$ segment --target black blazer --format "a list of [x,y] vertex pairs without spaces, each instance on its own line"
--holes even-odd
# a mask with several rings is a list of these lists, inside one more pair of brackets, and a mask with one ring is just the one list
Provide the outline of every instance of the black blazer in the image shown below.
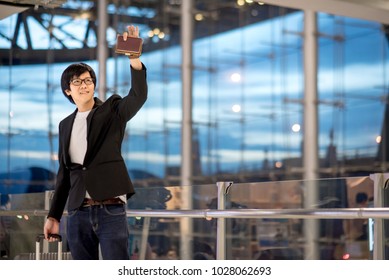
[[87,191],[94,200],[102,200],[126,194],[127,199],[135,193],[127,168],[121,154],[121,146],[125,133],[126,124],[138,111],[143,105],[147,98],[147,92],[146,69],[143,64],[143,69],[138,71],[131,68],[131,88],[127,96],[123,98],[118,95],[113,95],[104,102],[95,97],[95,104],[87,118],[87,148],[83,165],[73,164],[70,159],[69,148],[72,127],[78,109],[59,123],[59,167],[56,180],[56,186],[48,217],[52,217],[60,221],[67,201],[69,211],[80,207]]

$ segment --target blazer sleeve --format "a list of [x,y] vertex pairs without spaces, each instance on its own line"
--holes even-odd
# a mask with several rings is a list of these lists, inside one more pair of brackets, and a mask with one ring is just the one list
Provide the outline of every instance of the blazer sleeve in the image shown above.
[[114,108],[117,112],[122,120],[126,122],[136,115],[147,99],[148,92],[147,77],[146,68],[142,62],[142,70],[136,70],[131,67],[131,87],[129,91],[128,95],[115,104],[113,104]]
[[59,167],[56,179],[55,190],[53,198],[51,202],[50,208],[48,216],[54,218],[58,221],[60,221],[68,198],[70,187],[70,174],[65,164],[63,154],[63,143],[62,139],[63,135],[61,132],[61,124],[59,130],[60,131],[59,136],[59,150],[58,154],[59,160]]

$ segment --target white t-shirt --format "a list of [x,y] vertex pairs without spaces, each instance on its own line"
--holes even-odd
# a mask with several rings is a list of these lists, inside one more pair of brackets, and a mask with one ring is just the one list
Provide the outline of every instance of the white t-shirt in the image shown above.
[[79,164],[83,164],[87,148],[87,120],[86,122],[87,117],[91,110],[83,112],[77,112],[73,125],[70,141],[69,151],[71,162]]

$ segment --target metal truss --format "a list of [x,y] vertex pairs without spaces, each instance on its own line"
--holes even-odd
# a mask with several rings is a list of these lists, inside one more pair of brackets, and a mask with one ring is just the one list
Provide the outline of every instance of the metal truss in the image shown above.
[[[98,0],[90,1],[70,1],[58,7],[51,8],[55,5],[60,5],[60,0],[49,1],[45,7],[40,5],[42,1],[26,0],[20,0],[16,2],[24,5],[29,3],[30,7],[25,11],[18,14],[12,35],[6,34],[0,28],[0,36],[10,42],[10,48],[0,48],[0,65],[18,65],[50,63],[56,63],[97,59],[97,40],[90,40],[97,37],[97,31],[98,19],[97,14]],[[107,3],[108,27],[111,31],[125,30],[125,25],[132,24],[142,26],[144,30],[160,29],[168,35],[168,39],[160,40],[153,40],[146,36],[142,52],[153,51],[180,43],[180,10],[181,0],[151,0],[147,1],[123,0],[109,1]],[[194,38],[199,38],[241,27],[248,24],[264,20],[277,15],[273,6],[248,5],[244,7],[237,6],[235,1],[220,0],[216,1],[194,0],[193,16],[201,15],[203,19],[195,23]],[[32,24],[40,26],[45,33],[50,42],[45,48],[35,48],[33,42],[34,30],[31,26]],[[84,28],[81,35],[79,29],[69,31],[68,25],[77,20],[84,21]],[[108,57],[115,56],[112,46],[108,42]],[[282,8],[284,14],[293,10]],[[54,19],[61,18],[60,24]],[[20,40],[24,36],[25,40]]]

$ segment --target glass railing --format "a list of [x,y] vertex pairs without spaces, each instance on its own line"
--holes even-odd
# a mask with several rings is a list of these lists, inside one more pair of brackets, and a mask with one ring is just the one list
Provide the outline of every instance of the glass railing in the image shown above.
[[[227,182],[205,185],[160,187],[145,187],[137,189],[137,193],[128,202],[128,221],[130,233],[130,253],[133,259],[242,259],[246,260],[261,259],[373,259],[373,221],[384,220],[389,217],[384,208],[373,207],[374,193],[374,181],[369,177],[354,177],[350,178],[325,179],[313,181],[283,181],[234,184]],[[37,234],[41,233],[50,200],[51,192],[44,193],[22,194],[10,195],[7,203],[3,205],[0,212],[1,226],[1,259],[29,259],[35,250],[35,239]],[[63,251],[68,251],[66,244],[66,211],[61,223],[61,233],[63,237]],[[366,204],[356,204],[356,196],[361,193],[367,194]],[[43,250],[52,251],[56,249],[46,245]]]

